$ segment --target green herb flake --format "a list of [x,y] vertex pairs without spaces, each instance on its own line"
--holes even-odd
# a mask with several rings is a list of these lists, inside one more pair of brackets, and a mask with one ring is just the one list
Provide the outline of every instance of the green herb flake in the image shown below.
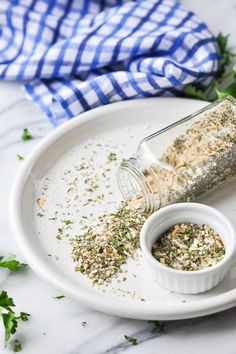
[[26,141],[31,139],[32,138],[30,134],[28,129],[26,128],[24,128],[21,135],[22,140]]
[[24,157],[22,155],[18,154],[17,155],[17,159],[20,160],[24,160]]
[[133,345],[138,345],[138,340],[135,338],[130,336],[124,335],[124,339],[125,338],[127,342],[131,343]]
[[111,152],[107,157],[108,161],[111,161],[109,162],[117,160],[117,156],[116,153]]
[[150,322],[153,326],[152,331],[152,333],[164,333],[165,331],[165,324],[159,321],[149,321],[149,324]]
[[62,220],[62,222],[66,225],[70,225],[74,223],[73,221],[69,220]]
[[21,319],[23,321],[28,321],[30,316],[32,316],[28,313],[24,312],[20,312],[20,314],[17,318],[17,319]]
[[57,295],[59,296],[55,296],[52,298],[57,299],[62,299],[66,297],[63,295]]
[[85,321],[81,322],[81,325],[84,327],[88,326],[87,325],[87,323],[88,322]]

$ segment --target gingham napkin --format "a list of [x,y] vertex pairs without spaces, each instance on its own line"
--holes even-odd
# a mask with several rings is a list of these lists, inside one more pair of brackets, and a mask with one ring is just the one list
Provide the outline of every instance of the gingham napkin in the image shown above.
[[186,83],[197,82],[206,86],[218,68],[218,49],[214,38],[205,24],[178,2],[174,0],[140,0],[136,1],[110,0],[0,0],[0,78],[8,80],[30,80],[24,85],[27,94],[46,114],[54,125],[92,108],[112,102],[134,98],[177,94]]

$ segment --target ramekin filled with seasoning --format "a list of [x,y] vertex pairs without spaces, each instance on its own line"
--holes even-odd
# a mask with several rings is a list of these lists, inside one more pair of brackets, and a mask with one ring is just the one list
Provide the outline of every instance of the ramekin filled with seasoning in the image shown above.
[[141,231],[141,248],[144,256],[147,260],[153,272],[154,277],[160,285],[167,289],[178,293],[191,294],[200,293],[211,289],[219,284],[228,272],[236,250],[236,235],[234,227],[228,219],[219,211],[209,206],[197,203],[178,203],[163,208],[151,215],[145,222]]

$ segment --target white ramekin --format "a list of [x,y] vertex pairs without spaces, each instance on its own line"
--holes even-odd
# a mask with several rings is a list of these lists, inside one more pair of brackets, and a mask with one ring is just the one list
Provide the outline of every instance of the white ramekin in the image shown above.
[[[235,254],[236,246],[236,235],[234,227],[228,219],[219,211],[209,206],[197,203],[178,203],[163,208],[154,213],[147,219],[142,228],[140,241],[143,254],[151,267],[154,276],[158,283],[165,288],[174,292],[188,294],[194,294],[203,292],[209,290],[219,284],[223,279],[227,273],[230,267],[232,259]],[[215,265],[206,269],[194,271],[182,271],[171,268],[162,264],[152,256],[151,250],[154,243],[163,233],[176,224],[185,222],[201,224],[206,224],[210,226],[219,233],[225,247],[225,255],[223,259]]]

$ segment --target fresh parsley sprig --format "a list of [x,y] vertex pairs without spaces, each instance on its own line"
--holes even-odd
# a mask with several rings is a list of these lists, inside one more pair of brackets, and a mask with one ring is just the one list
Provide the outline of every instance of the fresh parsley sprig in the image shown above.
[[220,53],[220,60],[218,73],[216,77],[208,88],[204,89],[199,88],[197,84],[189,84],[185,86],[183,91],[185,97],[188,97],[203,100],[214,101],[225,97],[229,95],[236,97],[236,64],[232,68],[233,59],[236,55],[236,54],[231,52],[231,51],[228,47],[228,43],[229,35],[224,35],[220,32],[216,37],[217,43],[219,47]]
[[1,291],[0,294],[0,316],[2,319],[5,330],[4,340],[5,346],[5,348],[11,336],[12,335],[16,333],[17,328],[18,324],[18,320],[27,321],[29,318],[30,314],[24,312],[20,312],[18,316],[12,308],[16,306],[15,305],[13,300],[10,296],[9,298],[7,291]]

